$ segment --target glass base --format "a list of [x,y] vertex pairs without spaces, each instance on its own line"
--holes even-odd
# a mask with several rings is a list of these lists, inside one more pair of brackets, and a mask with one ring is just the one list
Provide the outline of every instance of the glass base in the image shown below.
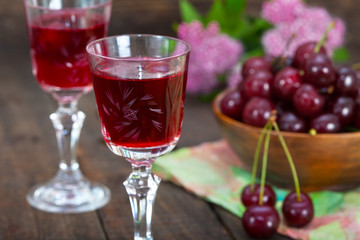
[[55,181],[54,180],[44,184],[38,184],[31,188],[26,197],[29,204],[37,209],[48,212],[57,213],[80,213],[92,211],[102,207],[108,203],[111,197],[110,190],[105,186],[101,184],[92,182],[85,180],[71,184],[71,183],[64,184],[63,182]]

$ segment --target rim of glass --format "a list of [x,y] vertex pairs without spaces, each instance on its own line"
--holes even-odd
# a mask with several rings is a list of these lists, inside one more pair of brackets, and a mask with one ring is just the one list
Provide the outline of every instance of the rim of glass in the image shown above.
[[[189,53],[191,48],[189,43],[180,39],[173,37],[163,35],[149,34],[123,34],[121,35],[109,36],[95,40],[95,41],[91,42],[86,46],[86,50],[88,54],[105,59],[115,61],[132,61],[137,62],[139,61],[144,62],[163,61],[167,59],[171,59],[186,55]],[[186,45],[186,50],[185,50],[181,53],[166,57],[160,57],[148,59],[143,59],[139,60],[133,59],[129,59],[128,57],[118,58],[114,57],[110,57],[94,53],[90,51],[90,48],[97,43],[117,38],[123,36],[136,37],[140,38],[141,37],[148,37],[163,38],[173,40],[180,43],[184,44],[185,47]]]
[[30,7],[36,9],[44,10],[55,11],[66,10],[77,9],[75,10],[82,9],[94,9],[99,8],[103,6],[108,5],[112,3],[112,0],[103,0],[105,1],[104,3],[96,4],[91,6],[85,7],[68,7],[57,9],[52,8],[43,6],[36,6],[30,3],[32,1],[30,0],[23,0],[25,6]]

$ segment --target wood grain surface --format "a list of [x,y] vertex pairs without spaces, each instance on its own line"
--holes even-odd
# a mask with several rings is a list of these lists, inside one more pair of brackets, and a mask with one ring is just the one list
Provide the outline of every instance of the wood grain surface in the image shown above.
[[[80,107],[87,115],[80,139],[78,155],[82,170],[89,179],[103,183],[112,190],[112,200],[105,207],[97,211],[81,214],[53,214],[41,212],[30,207],[24,199],[28,189],[36,183],[45,181],[55,175],[58,163],[58,153],[54,131],[48,115],[55,110],[55,104],[38,86],[32,74],[23,5],[21,0],[10,1],[0,0],[0,184],[0,239],[21,240],[35,239],[48,240],[93,240],[113,240],[132,239],[133,227],[129,203],[122,183],[130,172],[129,163],[111,153],[104,144],[101,136],[93,93],[81,98]],[[249,239],[242,229],[240,220],[223,209],[202,200],[171,183],[162,182],[159,189],[153,217],[153,234],[155,239],[206,240]],[[178,0],[114,0],[109,35],[128,33],[149,33],[176,36],[171,27],[172,23],[180,21],[178,6]],[[182,134],[178,147],[192,146],[207,141],[217,140],[221,138],[221,134],[212,112],[210,103],[199,102],[195,97],[187,96]],[[360,7],[356,0],[308,0],[309,4],[326,6],[334,14],[344,19],[348,26],[347,45],[351,51],[352,60],[359,59],[360,36],[358,29]],[[209,8],[211,0],[190,0],[202,12],[206,12]],[[248,11],[254,14],[259,13],[261,0],[250,0],[248,4]],[[288,239],[281,236],[276,236],[272,239]]]

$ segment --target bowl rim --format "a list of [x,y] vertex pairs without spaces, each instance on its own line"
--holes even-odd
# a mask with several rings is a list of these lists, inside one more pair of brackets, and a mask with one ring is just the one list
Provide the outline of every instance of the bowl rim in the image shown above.
[[[230,125],[242,128],[247,129],[250,131],[254,131],[261,132],[262,128],[258,127],[252,126],[229,117],[221,112],[220,107],[220,103],[225,94],[233,90],[234,90],[234,88],[230,88],[222,91],[216,95],[212,103],[213,113],[214,111],[215,115],[223,121],[228,123]],[[284,137],[299,138],[328,138],[326,139],[333,138],[337,138],[340,136],[346,138],[360,138],[360,131],[358,132],[342,132],[333,134],[329,133],[318,133],[315,135],[311,135],[308,133],[297,133],[291,132],[281,131],[282,136]],[[273,129],[272,134],[272,135],[276,135],[276,133]]]

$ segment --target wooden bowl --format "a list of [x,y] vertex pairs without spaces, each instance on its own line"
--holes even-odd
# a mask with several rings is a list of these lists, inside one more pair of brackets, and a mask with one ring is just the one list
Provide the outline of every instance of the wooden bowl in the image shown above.
[[[355,187],[360,184],[360,132],[329,134],[318,134],[314,136],[304,133],[281,132],[284,138],[294,161],[302,190],[307,191],[311,191],[327,189],[334,190],[343,190]],[[213,102],[213,109],[223,134],[230,146],[243,162],[249,171],[251,171],[255,151],[261,128],[251,126],[226,116],[221,112],[220,103],[227,91],[225,91],[216,96]],[[268,159],[267,177],[267,181],[278,186],[288,188],[294,188],[294,182],[288,162],[278,138],[277,134],[273,131],[271,136]],[[258,169],[261,169],[262,154],[261,153]]]

